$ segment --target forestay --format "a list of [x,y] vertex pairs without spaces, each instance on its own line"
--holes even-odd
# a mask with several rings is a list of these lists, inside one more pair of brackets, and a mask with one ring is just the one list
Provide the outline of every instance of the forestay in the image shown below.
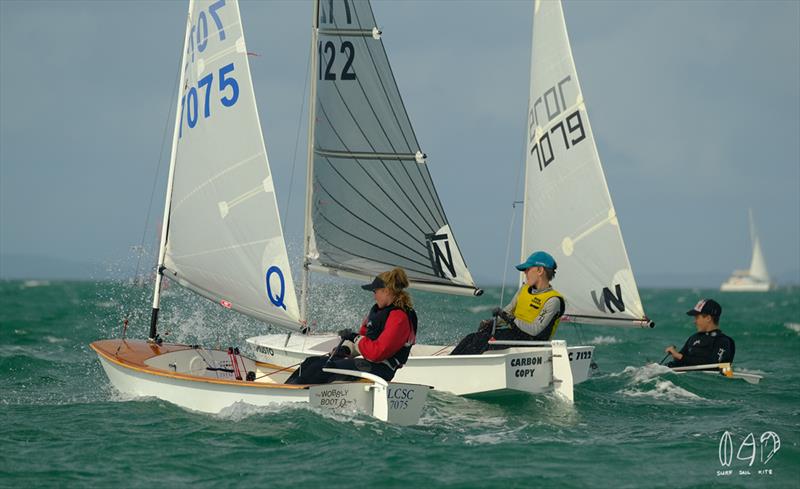
[[311,270],[370,277],[397,265],[405,269],[414,286],[468,294],[475,293],[474,282],[457,245],[427,168],[426,157],[421,150],[398,90],[369,1],[320,1],[318,12],[318,32],[316,74],[316,96],[313,121],[313,156],[310,170],[313,174],[309,192],[311,224],[308,234],[308,260]]
[[528,120],[525,198],[521,253],[523,257],[535,250],[546,250],[557,259],[558,269],[554,284],[567,298],[567,319],[583,322],[635,321],[640,325],[649,324],[645,316],[600,161],[576,71],[560,2],[536,0],[534,8],[530,93]]
[[187,47],[182,65],[184,82],[179,91],[179,117],[174,144],[173,170],[164,274],[205,297],[253,317],[292,328],[298,329],[298,308],[280,221],[273,184],[257,111],[238,5],[236,0],[192,1],[187,28]]

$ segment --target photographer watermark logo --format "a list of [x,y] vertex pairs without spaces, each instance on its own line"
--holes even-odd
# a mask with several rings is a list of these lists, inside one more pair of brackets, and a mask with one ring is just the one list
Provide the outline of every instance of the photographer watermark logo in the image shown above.
[[[729,476],[734,475],[734,470],[739,476],[762,475],[772,475],[772,469],[765,467],[780,449],[781,445],[780,438],[775,432],[767,431],[761,434],[757,442],[754,433],[749,433],[738,445],[738,450],[734,451],[736,446],[734,436],[726,430],[719,440],[718,454],[720,465],[725,469],[717,471],[717,476]],[[759,464],[754,468],[753,466],[757,460]]]

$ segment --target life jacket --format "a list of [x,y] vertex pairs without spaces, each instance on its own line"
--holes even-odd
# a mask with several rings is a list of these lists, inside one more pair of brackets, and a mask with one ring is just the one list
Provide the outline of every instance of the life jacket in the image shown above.
[[410,354],[411,348],[415,343],[416,339],[418,318],[414,309],[405,309],[390,305],[381,309],[375,303],[369,313],[366,322],[366,337],[372,340],[376,340],[380,336],[384,329],[389,315],[392,311],[397,309],[402,311],[407,315],[413,331],[413,337],[408,339],[404,346],[393,355],[384,361],[392,370],[402,367],[406,362]]
[[553,337],[560,322],[560,320],[565,310],[565,301],[563,296],[557,291],[553,289],[540,292],[532,293],[533,287],[529,287],[527,284],[522,286],[519,293],[514,311],[514,317],[519,320],[531,323],[539,316],[545,303],[552,297],[558,298],[560,305],[559,311],[543,331],[536,335],[535,340],[548,340]]

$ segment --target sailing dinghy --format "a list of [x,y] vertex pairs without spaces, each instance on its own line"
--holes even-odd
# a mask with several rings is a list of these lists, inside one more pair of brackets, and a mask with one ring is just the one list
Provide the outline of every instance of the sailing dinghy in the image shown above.
[[[576,71],[560,2],[536,2],[534,6],[523,231],[521,257],[538,248],[552,253],[560,265],[554,286],[566,296],[567,311],[563,321],[634,327],[653,327],[653,323],[645,316],[599,158]],[[365,279],[398,263],[395,256],[369,259],[355,243],[330,243],[329,196],[316,194],[317,189],[331,188],[327,145],[342,142],[340,134],[350,134],[355,146],[336,150],[356,161],[342,167],[352,171],[359,159],[352,154],[366,151],[355,144],[373,141],[361,132],[347,126],[369,127],[369,123],[386,123],[393,133],[401,133],[404,126],[411,130],[379,38],[368,34],[377,32],[369,2],[343,2],[355,15],[326,14],[324,7],[315,21],[313,35],[319,37],[320,71],[336,61],[321,48],[329,44],[350,46],[355,73],[381,85],[378,93],[348,88],[352,80],[321,78],[311,95],[318,112],[326,115],[311,119],[313,151],[308,163],[313,177],[308,186],[308,202],[314,206],[307,220],[306,239],[311,245],[306,256],[312,270],[320,261],[327,272]],[[588,379],[594,346],[567,347],[563,341],[547,342],[506,342],[511,348],[477,355],[447,356],[454,346],[415,344],[407,364],[395,374],[398,381],[423,382],[459,395],[480,395],[519,391],[534,393],[555,391],[572,401],[574,385]],[[282,365],[294,365],[307,356],[323,354],[337,343],[334,335],[267,335],[248,339],[256,348],[258,359]],[[453,266],[431,268],[461,287],[465,285],[461,256],[450,261],[436,242],[430,241],[429,255]],[[336,208],[339,214],[357,213],[351,209],[369,204],[352,197],[346,207]],[[377,112],[374,107],[393,107],[394,100],[399,106],[388,114]],[[405,161],[410,161],[416,146],[411,145]],[[349,89],[356,93],[349,98],[342,95]],[[449,250],[458,250],[452,242]]]
[[720,290],[726,292],[765,292],[774,289],[775,287],[770,278],[762,251],[753,216],[752,209],[748,209],[751,240],[753,245],[751,263],[749,269],[745,270],[737,270],[721,285]]
[[157,325],[162,275],[232,311],[294,331],[300,330],[299,313],[268,160],[258,115],[237,0],[190,0],[186,29],[172,148],[149,341],[121,339],[97,341],[91,344],[114,388],[129,395],[157,397],[192,410],[214,413],[239,402],[261,406],[273,403],[300,402],[340,412],[361,411],[382,420],[403,425],[416,424],[427,397],[429,386],[391,382],[367,373],[331,370],[354,377],[354,381],[320,385],[286,385],[290,371],[240,355],[238,349],[220,350],[160,342]]

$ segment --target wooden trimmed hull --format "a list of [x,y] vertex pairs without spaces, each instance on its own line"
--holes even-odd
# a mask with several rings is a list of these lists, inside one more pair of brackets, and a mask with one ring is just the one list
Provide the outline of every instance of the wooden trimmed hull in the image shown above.
[[[113,386],[123,394],[140,397],[155,397],[194,411],[216,413],[237,403],[245,403],[257,406],[266,406],[270,404],[304,402],[323,409],[351,413],[357,411],[367,413],[390,423],[409,425],[417,423],[430,387],[392,382],[387,384],[359,381],[319,385],[289,385],[283,383],[292,370],[269,374],[279,369],[273,365],[259,364],[246,357],[236,356],[244,377],[249,370],[256,374],[256,381],[235,380],[229,355],[224,351],[199,349],[188,345],[170,344],[155,345],[144,341],[128,340],[100,340],[89,345],[98,355],[102,366]],[[396,402],[398,395],[404,397],[405,403]]]

